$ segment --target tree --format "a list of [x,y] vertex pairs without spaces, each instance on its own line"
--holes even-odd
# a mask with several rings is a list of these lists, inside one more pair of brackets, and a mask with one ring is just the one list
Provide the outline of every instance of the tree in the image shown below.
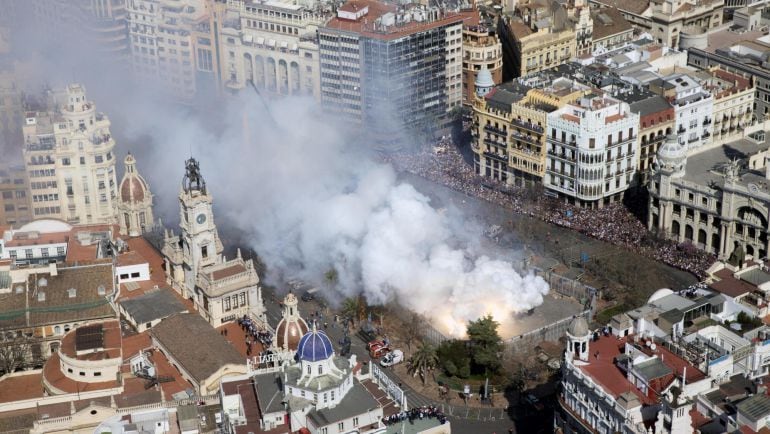
[[410,353],[412,343],[421,339],[424,335],[424,329],[425,321],[422,316],[414,312],[410,312],[408,317],[404,325],[403,334],[403,339]]
[[342,304],[341,309],[341,314],[345,317],[349,319],[354,324],[358,317],[359,307],[359,297],[351,297],[345,299]]
[[419,374],[424,385],[426,382],[427,372],[438,367],[438,357],[435,348],[429,344],[422,344],[421,346],[410,358],[407,365],[407,372],[415,376]]
[[324,274],[324,278],[330,290],[332,288],[338,283],[338,277],[339,279],[338,273],[336,269],[332,267],[327,271]]
[[468,352],[468,348],[465,341],[457,340],[448,340],[442,342],[436,350],[439,361],[439,365],[448,376],[457,376],[461,378],[467,378],[470,374],[470,364],[471,360]]
[[7,373],[11,373],[22,367],[26,366],[29,361],[31,354],[31,339],[20,336],[16,336],[0,341],[0,372]]
[[499,371],[500,365],[500,355],[503,349],[502,339],[497,331],[499,324],[490,314],[475,321],[468,322],[467,333],[471,348],[471,356],[474,363],[478,366],[483,369],[485,375]]

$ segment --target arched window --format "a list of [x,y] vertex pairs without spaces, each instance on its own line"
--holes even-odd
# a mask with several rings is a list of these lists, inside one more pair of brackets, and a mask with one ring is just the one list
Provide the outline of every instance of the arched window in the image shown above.
[[307,369],[307,373],[309,376],[312,372],[311,370],[311,366],[308,366]]
[[318,374],[321,375],[323,374],[323,366],[320,366],[319,364],[318,369]]
[[61,334],[61,327],[57,325],[57,326],[54,327],[54,334],[58,335]]

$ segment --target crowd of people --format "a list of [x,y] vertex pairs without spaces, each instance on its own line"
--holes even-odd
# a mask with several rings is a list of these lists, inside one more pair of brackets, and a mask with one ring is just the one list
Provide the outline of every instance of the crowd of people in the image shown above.
[[243,317],[238,319],[237,321],[242,330],[246,333],[246,337],[247,355],[251,355],[252,351],[252,346],[258,341],[264,349],[271,346],[273,338],[272,334],[266,330],[258,328],[252,319],[245,314]]
[[692,273],[702,279],[705,275],[705,271],[715,260],[714,256],[689,246],[653,236],[642,222],[620,203],[614,203],[598,209],[581,208],[542,194],[532,194],[533,190],[508,184],[475,174],[472,164],[465,161],[449,135],[445,136],[432,147],[418,152],[405,152],[383,155],[382,160],[393,165],[397,170],[410,173],[444,185],[454,190],[506,207],[517,213],[525,214],[559,226],[567,227],[594,238],[632,250],[642,255]]
[[408,411],[402,411],[383,418],[383,422],[387,425],[396,424],[407,420],[411,423],[417,420],[421,420],[425,418],[435,418],[439,420],[440,424],[445,424],[447,420],[446,416],[435,406],[430,405],[432,406],[425,406],[413,408]]

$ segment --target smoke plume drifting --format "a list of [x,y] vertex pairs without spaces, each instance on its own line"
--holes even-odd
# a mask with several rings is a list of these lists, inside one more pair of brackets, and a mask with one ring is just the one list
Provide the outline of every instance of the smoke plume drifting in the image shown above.
[[[236,225],[249,235],[249,242],[268,265],[268,282],[297,277],[321,286],[332,301],[363,293],[370,303],[398,302],[433,319],[434,324],[454,336],[464,335],[466,323],[490,312],[505,328],[514,321],[514,314],[539,305],[550,288],[541,278],[518,275],[509,263],[477,254],[473,247],[482,232],[467,229],[472,223],[458,210],[438,211],[426,196],[398,178],[392,167],[377,163],[367,154],[367,138],[350,134],[351,125],[327,118],[311,98],[291,97],[269,102],[269,111],[250,88],[233,98],[201,97],[195,106],[185,109],[162,98],[162,88],[146,81],[133,82],[119,65],[109,69],[101,55],[79,38],[68,40],[60,35],[52,45],[31,37],[15,39],[14,52],[37,73],[24,87],[30,91],[40,82],[59,87],[73,81],[84,83],[89,97],[112,119],[112,131],[118,143],[118,162],[129,150],[137,157],[138,167],[156,195],[156,214],[163,216],[166,227],[174,226],[178,217],[178,195],[186,158],[191,154],[200,161],[204,177],[214,197],[217,222]],[[337,273],[337,281],[330,285],[324,275],[333,268]],[[35,29],[26,15],[19,18],[21,28]]]

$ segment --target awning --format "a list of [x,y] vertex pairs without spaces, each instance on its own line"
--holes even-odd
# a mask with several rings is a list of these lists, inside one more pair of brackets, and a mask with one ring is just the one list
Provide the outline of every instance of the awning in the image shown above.
[[251,43],[253,40],[253,35],[244,34],[242,38],[243,42],[247,43]]
[[265,40],[263,37],[258,37],[256,41],[257,45],[263,45]]
[[284,41],[282,42],[281,43],[281,48],[287,49],[288,47],[288,43]]
[[298,46],[296,43],[292,45],[291,51],[298,51]]
[[271,47],[275,47],[276,43],[276,41],[272,39],[269,39],[267,43],[267,46]]

